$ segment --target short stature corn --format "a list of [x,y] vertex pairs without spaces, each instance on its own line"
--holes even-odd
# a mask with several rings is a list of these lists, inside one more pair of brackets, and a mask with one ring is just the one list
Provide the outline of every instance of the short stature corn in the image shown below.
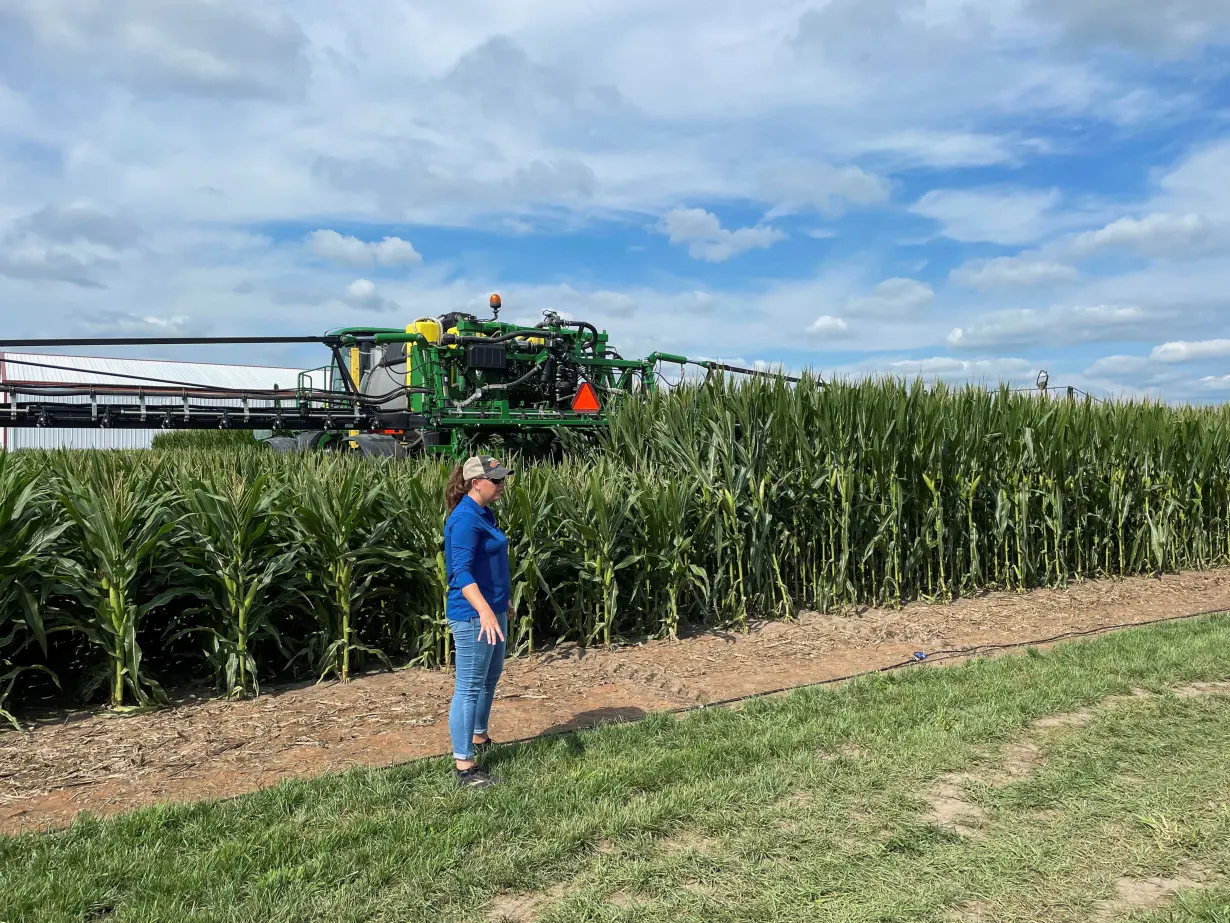
[[[498,513],[508,533],[518,615],[511,627],[512,648],[521,652],[552,636],[594,645],[630,635],[674,635],[686,625],[741,624],[751,617],[786,617],[801,608],[838,610],[858,604],[898,605],[909,599],[948,599],[986,588],[1023,589],[1078,579],[1224,565],[1230,557],[1230,410],[1061,400],[970,387],[959,390],[888,381],[821,385],[807,378],[795,387],[775,381],[713,382],[631,401],[616,412],[601,445],[559,465],[521,463]],[[432,665],[447,662],[442,551],[444,462],[284,455],[237,447],[223,450],[169,449],[143,453],[54,453],[13,455],[0,474],[0,645],[0,682],[40,683],[21,667],[47,667],[82,697],[102,688],[112,706],[158,698],[163,685],[210,673],[226,695],[251,695],[265,678],[348,676],[374,659]]]

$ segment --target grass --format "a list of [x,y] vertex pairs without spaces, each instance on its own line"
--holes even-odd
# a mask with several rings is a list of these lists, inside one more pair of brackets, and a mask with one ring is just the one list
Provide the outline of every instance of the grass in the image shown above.
[[[1141,629],[942,669],[919,668],[678,717],[658,715],[641,722],[507,748],[489,757],[504,786],[484,793],[456,790],[443,759],[293,782],[224,802],[148,808],[108,820],[84,819],[65,832],[0,839],[0,921],[422,921],[495,919],[494,910],[544,921],[798,921],[1087,920],[1122,878],[1174,877],[1193,862],[1211,876],[1208,887],[1183,891],[1143,921],[1230,921],[1230,711],[1225,694],[1185,698],[1168,691],[1189,682],[1230,679],[1230,616]],[[964,835],[927,819],[927,792],[954,771],[970,776],[963,796],[985,813]],[[1026,741],[1039,747],[1040,760],[1029,773],[993,784],[1006,752]],[[1126,699],[1098,708],[1086,724],[1036,729],[1032,720],[1096,705],[1114,695]],[[1162,694],[1130,698],[1133,688]]]

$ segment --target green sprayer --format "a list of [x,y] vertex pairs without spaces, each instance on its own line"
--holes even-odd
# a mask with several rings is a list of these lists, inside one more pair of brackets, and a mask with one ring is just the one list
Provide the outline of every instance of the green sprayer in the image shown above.
[[509,450],[536,457],[556,453],[571,434],[591,434],[606,424],[609,411],[622,397],[656,389],[662,362],[751,376],[777,374],[657,351],[643,359],[622,357],[610,344],[607,333],[588,321],[567,319],[550,310],[534,327],[499,321],[500,295],[490,296],[491,318],[459,312],[417,319],[403,328],[350,327],[331,330],[321,336],[249,337],[155,337],[0,340],[0,347],[136,346],[319,343],[332,353],[329,363],[301,373],[293,387],[251,390],[161,379],[136,382],[121,374],[97,373],[113,380],[67,384],[6,384],[0,419],[7,426],[250,430],[277,451],[352,451],[370,455],[396,456],[425,453],[461,457],[475,445],[499,442]]

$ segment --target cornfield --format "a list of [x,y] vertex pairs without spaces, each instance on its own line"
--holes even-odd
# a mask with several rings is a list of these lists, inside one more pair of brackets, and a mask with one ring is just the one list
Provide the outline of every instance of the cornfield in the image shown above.
[[[552,638],[602,645],[630,636],[673,636],[690,625],[744,625],[752,617],[788,617],[803,607],[837,612],[858,604],[897,605],[915,598],[945,600],[987,588],[1018,590],[1088,578],[1218,566],[1230,561],[1230,412],[1222,408],[1175,408],[1144,402],[1098,403],[1040,399],[1032,395],[885,381],[831,384],[717,380],[631,401],[617,411],[600,446],[555,465],[518,465],[497,513],[509,537],[517,617],[510,627],[510,648],[520,654]],[[443,609],[443,489],[449,468],[438,461],[278,455],[254,448],[185,448],[121,453],[57,452],[0,456],[0,713],[6,698],[46,694],[54,681],[81,702],[101,697],[114,708],[165,701],[164,686],[207,678],[226,696],[252,695],[271,679],[347,677],[374,664],[446,665],[450,655]]]

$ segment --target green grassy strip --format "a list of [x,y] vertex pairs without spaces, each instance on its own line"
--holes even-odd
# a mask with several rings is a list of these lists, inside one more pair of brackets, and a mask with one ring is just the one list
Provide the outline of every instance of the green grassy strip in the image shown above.
[[[658,714],[641,723],[519,745],[491,758],[505,785],[484,794],[453,789],[445,760],[294,782],[225,802],[148,808],[106,821],[86,818],[65,832],[0,839],[0,920],[229,921],[477,920],[487,918],[494,896],[555,892],[539,906],[541,921],[936,921],[957,919],[970,901],[995,920],[1087,920],[1119,876],[1167,876],[1191,861],[1223,877],[1206,890],[1178,895],[1170,908],[1184,921],[1223,921],[1230,896],[1230,709],[1227,696],[1141,698],[1101,708],[1085,726],[1031,730],[1033,719],[1086,707],[1137,688],[1161,692],[1188,682],[1230,679],[1230,616],[1141,629],[943,669],[915,669],[679,717]],[[951,771],[975,777],[966,796],[986,813],[973,839],[924,821],[927,791]],[[986,784],[1007,746],[1033,739],[1044,758],[1033,772],[1004,786]]]

